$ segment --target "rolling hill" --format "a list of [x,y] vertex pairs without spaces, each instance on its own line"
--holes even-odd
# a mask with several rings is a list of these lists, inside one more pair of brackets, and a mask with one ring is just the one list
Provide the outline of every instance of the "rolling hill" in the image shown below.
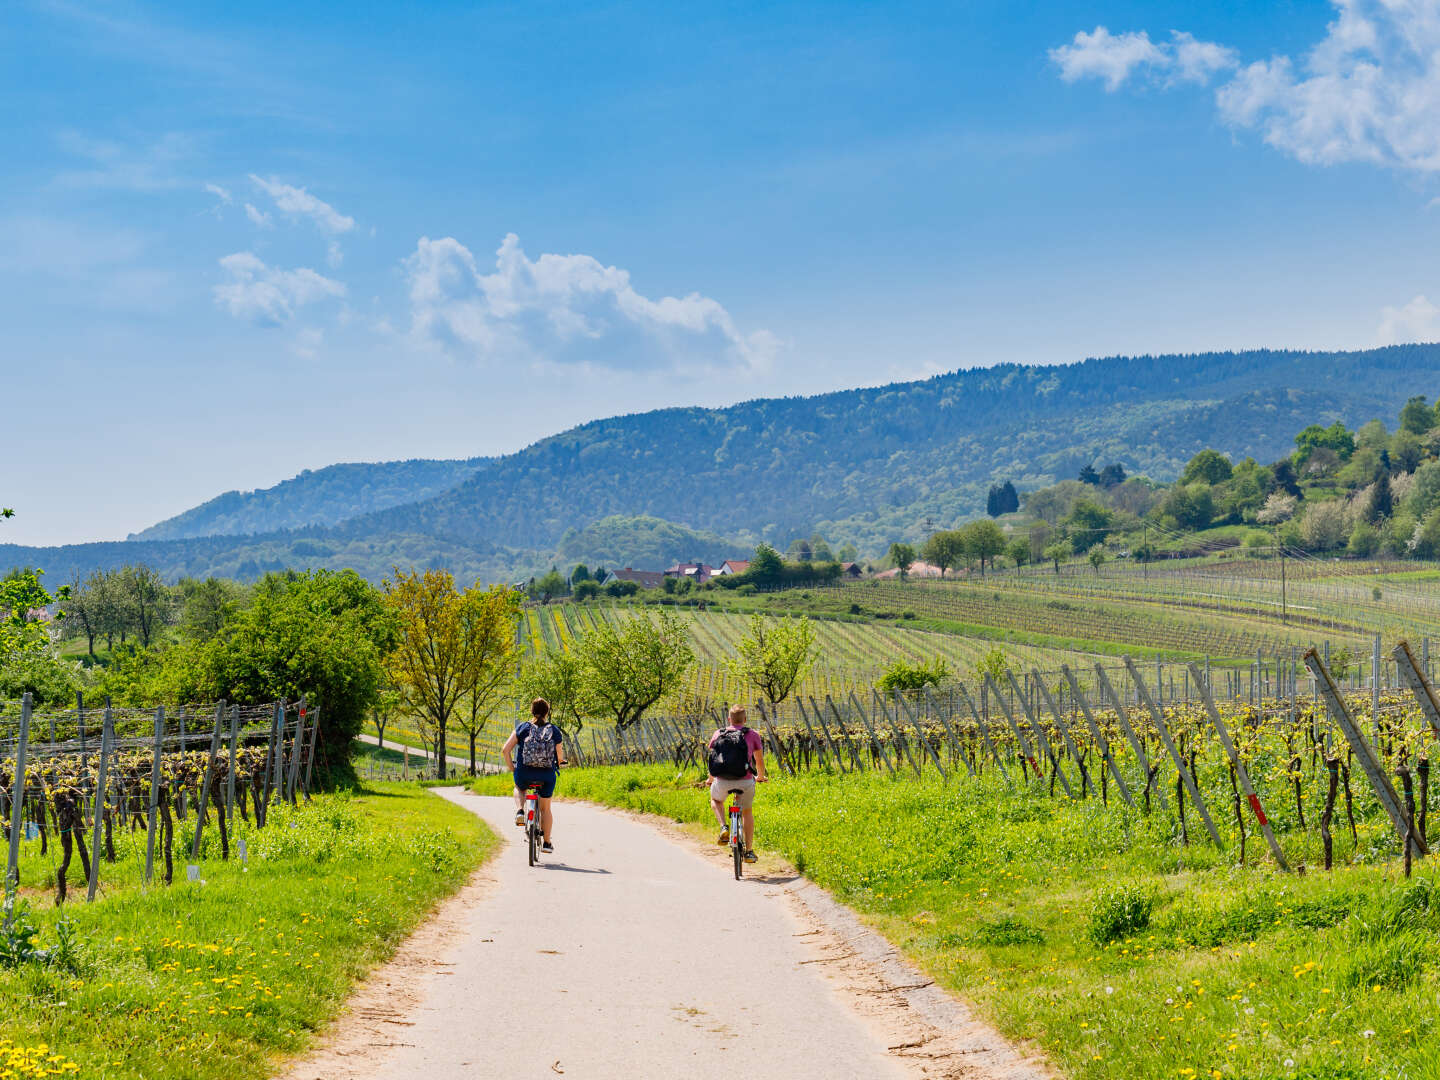
[[800,398],[760,399],[718,409],[674,408],[593,421],[488,462],[408,462],[321,470],[251,496],[223,496],[124,542],[47,549],[0,547],[0,563],[50,566],[53,578],[95,566],[145,560],[169,574],[225,573],[243,577],[283,566],[352,566],[375,578],[394,565],[446,565],[462,574],[503,580],[558,560],[642,564],[657,553],[653,523],[628,538],[611,523],[586,548],[585,530],[608,517],[642,517],[684,524],[677,558],[709,551],[719,536],[748,544],[761,537],[780,544],[815,531],[874,553],[896,538],[920,536],[925,518],[941,526],[982,512],[988,485],[1009,478],[1023,491],[1075,473],[1085,463],[1115,461],[1160,480],[1172,479],[1202,447],[1271,462],[1292,449],[1294,434],[1308,424],[1392,417],[1408,397],[1440,385],[1440,345],[1409,345],[1358,352],[1265,351],[1097,359],[1046,368],[1005,364],[908,382]]

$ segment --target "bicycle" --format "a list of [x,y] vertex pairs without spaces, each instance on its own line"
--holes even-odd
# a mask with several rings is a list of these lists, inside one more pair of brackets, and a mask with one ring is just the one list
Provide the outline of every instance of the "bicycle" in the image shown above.
[[731,847],[734,866],[734,875],[736,880],[742,879],[745,849],[744,844],[742,811],[738,803],[738,798],[742,793],[742,789],[728,789],[731,798],[728,808],[729,832],[729,842]]
[[537,864],[540,845],[542,839],[541,818],[539,806],[539,793],[540,783],[527,784],[524,802],[525,827],[527,836],[528,856],[528,865],[532,867]]

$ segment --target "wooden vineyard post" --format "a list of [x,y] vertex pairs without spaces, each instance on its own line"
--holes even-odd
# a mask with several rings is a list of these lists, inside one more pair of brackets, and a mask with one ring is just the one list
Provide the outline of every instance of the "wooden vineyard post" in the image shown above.
[[[915,727],[918,739],[925,747],[937,769],[940,773],[943,781],[948,782],[948,776],[928,737],[920,725],[918,714],[914,712],[904,700],[903,695],[897,695],[898,713],[899,709],[903,709],[906,717]],[[974,774],[974,770],[966,760],[966,766],[972,777]]]
[[228,751],[229,764],[226,788],[226,807],[225,811],[227,827],[233,828],[233,820],[236,791],[236,773],[238,744],[239,706],[230,706],[230,725]]
[[[1011,708],[991,676],[987,673],[983,685],[997,701],[1016,740],[1018,752],[1027,760],[1038,777],[1044,777],[1036,759],[1034,750],[1016,721]],[[966,693],[967,705],[978,723],[982,723],[981,716],[970,696]]]
[[887,752],[879,739],[869,719],[859,704],[852,690],[849,695],[852,704],[871,737],[872,745],[879,753],[890,775],[895,776],[895,768],[891,763]]
[[94,902],[98,887],[99,868],[107,794],[108,765],[114,742],[113,722],[111,708],[107,705],[102,722],[101,748],[97,774],[97,785],[94,803],[94,822],[87,896],[87,902]]
[[286,753],[285,748],[285,732],[288,704],[282,700],[277,707],[275,751],[273,758],[273,780],[267,793],[267,817],[269,806],[269,800],[272,796],[277,802],[284,801],[283,783]]
[[[1007,669],[1006,676],[1012,687],[1038,743],[1060,782],[1066,794],[1073,799],[1079,798],[1072,788],[1065,773],[1061,759],[1054,751],[1043,729],[1043,724],[1032,708],[1029,699],[1021,689],[1013,673]],[[1002,695],[996,696],[1007,716],[1011,715]]]
[[1277,863],[1281,869],[1288,872],[1290,868],[1275,837],[1266,814],[1245,767],[1237,752],[1228,730],[1215,704],[1208,684],[1201,683],[1199,667],[1192,662],[1189,666],[1193,678],[1197,683],[1205,707],[1229,760],[1235,771],[1247,800]]
[[[1096,663],[1095,668],[1098,684],[1104,697],[1108,697],[1115,711],[1120,724],[1140,764],[1148,787],[1153,773],[1144,745],[1135,732],[1128,718],[1127,711],[1100,663]],[[1154,789],[1162,809],[1166,809],[1165,784],[1155,784]],[[1188,670],[1186,674],[1188,699]]]
[[1065,742],[1068,751],[1076,763],[1081,775],[1082,791],[1081,798],[1085,796],[1085,787],[1088,783],[1093,789],[1093,781],[1089,780],[1088,772],[1082,762],[1077,746],[1074,742],[1061,710],[1046,686],[1038,670],[1032,669],[1034,683],[1046,705],[1055,719],[1058,728]]
[[[7,897],[11,889],[19,890],[19,854],[26,775],[26,758],[32,707],[32,695],[27,691],[22,697],[20,723],[16,748],[14,778],[11,790],[11,818],[5,886]],[[7,911],[5,930],[10,928],[10,916]]]
[[[975,718],[983,740],[988,748],[1008,788],[1013,788],[1013,783],[1004,765],[1002,758],[992,740],[987,726],[982,719],[964,685],[957,684],[966,701],[968,708]],[[927,697],[935,706],[937,712],[946,728],[947,734],[954,742],[963,761],[964,757],[963,750],[951,731],[931,693],[929,686],[924,689]]]
[[852,771],[861,773],[864,769],[864,757],[859,752],[831,696],[827,694],[825,700],[828,707],[846,744],[851,756]]
[[1095,720],[1088,702],[1082,693],[1077,681],[1068,665],[1062,665],[1062,672],[1079,707],[1104,762],[1108,767],[1127,806],[1134,807],[1134,800],[1119,768],[1115,761],[1108,742]]
[[219,750],[221,735],[226,709],[223,698],[216,706],[215,717],[211,738],[206,769],[203,777],[196,814],[195,828],[191,852],[191,860],[198,859],[202,833],[206,820],[210,798],[210,791]]
[[792,776],[796,775],[795,770],[788,760],[786,754],[763,703],[757,702],[758,709],[774,744],[776,756],[780,763],[783,772],[787,772]]
[[1421,668],[1417,664],[1407,641],[1401,641],[1391,653],[1402,679],[1407,685],[1435,734],[1440,737],[1440,703]]
[[895,723],[886,704],[878,691],[872,691],[872,700],[879,705],[880,710],[884,715],[887,723],[894,734],[897,743],[901,745],[907,759],[916,773],[918,779],[921,775],[921,770],[919,765],[911,752],[898,727]]
[[[1354,754],[1403,843],[1410,837],[1410,829],[1401,803],[1371,746],[1354,722],[1329,673],[1314,650],[1310,648],[1304,656],[1305,663],[1315,677],[1331,717],[1343,732]],[[1428,854],[1428,849],[1423,840],[1415,836],[1415,848],[1421,855]]]
[[809,720],[808,715],[798,694],[796,700],[802,720],[810,737],[811,741],[818,749],[821,757],[822,768],[828,766],[830,754],[820,740]]
[[260,797],[257,802],[263,805],[256,813],[256,827],[263,825],[263,811],[268,808],[271,790],[271,780],[274,770],[273,759],[277,752],[277,727],[283,716],[283,701],[276,703],[272,712],[271,724],[263,767],[263,787],[259,793]]
[[[1216,847],[1223,849],[1224,845],[1196,782],[1174,742],[1162,712],[1151,696],[1137,668],[1129,656],[1122,658],[1130,674],[1139,699],[1145,704],[1163,744],[1176,767],[1182,782]],[[1202,684],[1199,672],[1191,665],[1192,677],[1197,690],[1203,685],[1208,688],[1208,681]]]
[[303,785],[304,798],[306,802],[310,801],[311,778],[314,760],[318,747],[318,735],[322,718],[322,707],[316,706],[313,710],[309,748],[306,758]]
[[[843,775],[848,773],[842,755],[834,742],[821,710],[812,695],[810,699],[811,705],[811,710],[815,715],[816,721],[820,726],[826,741]],[[800,704],[800,699],[797,694],[797,704]],[[803,713],[803,703],[801,707]]]
[[151,883],[153,872],[153,864],[161,775],[164,729],[164,708],[158,707],[155,714],[150,793],[147,824],[146,859],[143,881],[147,886]]
[[292,745],[288,776],[286,780],[287,800],[292,805],[296,804],[300,762],[305,743],[306,722],[307,716],[306,697],[302,694],[297,713],[297,728]]

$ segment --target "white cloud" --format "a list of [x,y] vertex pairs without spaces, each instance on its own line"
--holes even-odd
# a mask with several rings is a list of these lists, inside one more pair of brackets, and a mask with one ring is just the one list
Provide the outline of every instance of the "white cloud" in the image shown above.
[[273,226],[272,218],[268,213],[261,211],[252,204],[246,201],[244,208],[247,217],[255,226],[263,228],[269,228]]
[[287,216],[309,218],[323,231],[336,235],[350,231],[355,225],[355,219],[338,212],[334,207],[313,195],[304,188],[285,184],[272,177],[268,180],[252,173],[249,177],[251,181],[273,199],[277,208]]
[[1173,31],[1170,45],[1173,55],[1172,82],[1177,83],[1189,82],[1206,85],[1214,75],[1237,66],[1238,56],[1236,50],[1216,43],[1197,40],[1187,32]]
[[1165,67],[1169,59],[1150,39],[1145,31],[1112,35],[1105,26],[1097,26],[1093,33],[1077,32],[1072,43],[1050,49],[1049,56],[1060,68],[1062,80],[1072,82],[1088,77],[1102,78],[1110,92],[1118,89],[1135,69],[1145,66]]
[[1380,344],[1385,345],[1414,342],[1440,342],[1440,310],[1423,295],[1417,295],[1409,303],[1399,308],[1387,306],[1382,309],[1381,320],[1377,335]]
[[227,189],[219,185],[212,183],[205,183],[204,190],[213,195],[224,205],[231,205],[233,201],[232,193]]
[[480,359],[579,365],[619,369],[655,369],[748,371],[767,367],[776,350],[776,339],[766,331],[743,335],[725,308],[712,299],[693,293],[684,297],[647,298],[634,290],[627,272],[585,255],[543,254],[532,261],[521,248],[517,236],[509,234],[498,250],[494,273],[482,274],[472,253],[454,238],[420,239],[415,252],[403,261],[409,280],[413,337]]
[[[1215,94],[1220,117],[1236,128],[1258,130],[1266,143],[1304,163],[1324,165],[1365,161],[1424,172],[1440,172],[1440,0],[1332,0],[1337,12],[1324,37],[1302,57],[1279,55],[1242,66]],[[1236,50],[1173,30],[1170,43],[1152,43],[1145,31],[1112,35],[1102,25],[1091,34],[1077,33],[1073,43],[1049,50],[1067,83],[1086,77],[1101,78],[1112,92],[1140,71],[1166,76],[1163,84],[1205,83],[1238,65]]]
[[338,241],[332,239],[327,246],[327,264],[333,269],[340,267],[343,261],[343,253]]
[[1440,170],[1440,0],[1336,0],[1337,18],[1328,26],[1326,35],[1298,65],[1286,55],[1248,65],[1216,95],[1222,116],[1234,126],[1258,129],[1267,143],[1303,162],[1326,165],[1347,162],[1371,162],[1430,172]]
[[239,252],[220,258],[219,263],[229,280],[213,288],[215,302],[229,311],[232,316],[260,325],[277,326],[289,321],[298,308],[328,299],[342,297],[347,293],[344,284],[327,278],[308,268],[290,270],[268,266],[252,252]]

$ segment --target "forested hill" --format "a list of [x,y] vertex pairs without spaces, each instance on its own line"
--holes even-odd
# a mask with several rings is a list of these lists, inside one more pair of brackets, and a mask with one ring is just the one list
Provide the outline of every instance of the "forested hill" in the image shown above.
[[[0,566],[24,562],[69,570],[154,557],[169,576],[215,572],[246,577],[281,566],[353,566],[376,578],[393,565],[441,565],[494,579],[548,564],[562,546],[576,560],[619,559],[625,541],[608,529],[602,556],[576,550],[575,533],[609,516],[650,516],[744,544],[763,537],[781,544],[819,529],[834,543],[854,542],[863,552],[879,552],[893,539],[922,537],[926,521],[942,527],[983,512],[988,485],[1008,479],[1023,491],[1072,476],[1087,462],[1121,462],[1129,472],[1172,480],[1196,451],[1207,447],[1269,463],[1291,451],[1295,433],[1312,423],[1354,425],[1396,413],[1408,397],[1440,389],[1440,345],[1416,345],[1346,353],[1255,352],[1097,359],[1062,366],[1028,367],[1010,364],[948,374],[921,381],[797,398],[761,399],[719,409],[677,408],[594,421],[487,463],[416,462],[322,470],[239,500],[257,509],[237,510],[222,498],[155,528],[163,535],[245,529],[265,535],[47,549],[0,548]],[[354,468],[381,497],[345,494],[344,480]],[[442,489],[448,467],[473,473]],[[299,531],[276,531],[291,521],[316,522]]]
[[456,486],[490,461],[487,457],[462,460],[432,460],[418,459],[380,463],[347,463],[306,471],[273,487],[246,492],[231,491],[130,536],[129,540],[169,540],[208,536],[242,536],[302,528],[311,525],[333,525],[363,514],[426,499]]
[[1098,359],[1053,368],[1006,365],[937,376],[929,380],[801,398],[762,399],[720,409],[673,409],[593,421],[506,457],[438,498],[353,520],[339,529],[346,536],[384,534],[403,527],[458,542],[469,536],[518,547],[553,547],[566,530],[611,514],[647,514],[730,536],[745,533],[781,540],[819,528],[864,546],[911,531],[927,516],[941,523],[982,512],[987,485],[1008,477],[1023,489],[1073,475],[1081,465],[1103,458],[1159,479],[1172,479],[1196,451],[1208,447],[1269,462],[1292,450],[1294,433],[1312,422],[1357,424],[1377,415],[1393,415],[1408,396],[1440,384],[1440,346],[1406,346],[1354,353],[1276,352]]

